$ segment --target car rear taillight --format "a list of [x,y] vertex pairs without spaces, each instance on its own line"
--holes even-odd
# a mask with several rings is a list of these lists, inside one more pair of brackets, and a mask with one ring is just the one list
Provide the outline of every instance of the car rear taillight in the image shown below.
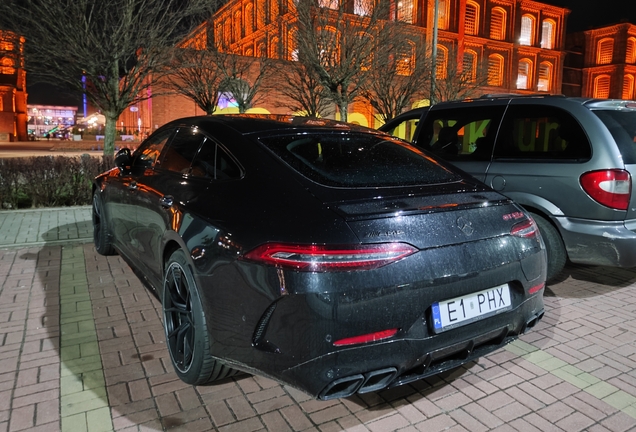
[[587,172],[581,176],[580,183],[584,191],[593,199],[601,204],[613,209],[622,210],[627,210],[629,204],[631,193],[631,177],[628,171],[617,169],[607,170]]
[[529,218],[516,224],[511,228],[510,234],[517,237],[528,238],[535,237],[538,232],[538,228],[536,224],[533,219]]
[[266,243],[245,254],[244,259],[295,269],[301,271],[319,272],[334,271],[363,270],[375,268],[397,261],[416,252],[416,248],[408,244],[402,243],[386,243],[338,247],[318,245],[305,245]]

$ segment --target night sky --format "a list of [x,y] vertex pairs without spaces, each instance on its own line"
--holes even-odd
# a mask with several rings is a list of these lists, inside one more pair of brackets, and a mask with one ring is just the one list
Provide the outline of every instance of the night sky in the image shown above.
[[[571,10],[567,23],[567,32],[574,32],[616,23],[625,22],[636,24],[636,0],[545,0],[541,2],[567,8]],[[28,100],[29,104],[63,105],[80,105],[81,98],[55,89],[48,85],[38,84],[30,80],[27,74],[28,90],[29,96]]]

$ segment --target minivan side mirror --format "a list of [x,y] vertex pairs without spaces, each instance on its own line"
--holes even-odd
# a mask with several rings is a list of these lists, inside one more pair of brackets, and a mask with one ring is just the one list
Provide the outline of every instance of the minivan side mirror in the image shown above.
[[116,167],[120,169],[120,171],[124,171],[125,169],[129,169],[132,161],[132,155],[131,150],[127,148],[122,148],[124,149],[119,150],[115,156],[114,162]]

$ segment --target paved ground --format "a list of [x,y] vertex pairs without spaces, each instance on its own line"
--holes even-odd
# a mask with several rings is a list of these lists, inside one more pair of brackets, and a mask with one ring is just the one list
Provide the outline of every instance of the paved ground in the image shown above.
[[311,400],[306,395],[267,379],[244,375],[205,387],[190,387],[177,379],[169,363],[156,300],[150,296],[119,257],[99,257],[90,242],[90,208],[82,207],[64,209],[0,212],[0,431],[104,431],[108,430],[145,431],[170,430],[205,431],[405,431],[566,431],[636,431],[636,271],[570,265],[559,282],[546,290],[546,315],[542,322],[516,342],[454,372],[392,390],[326,402]]

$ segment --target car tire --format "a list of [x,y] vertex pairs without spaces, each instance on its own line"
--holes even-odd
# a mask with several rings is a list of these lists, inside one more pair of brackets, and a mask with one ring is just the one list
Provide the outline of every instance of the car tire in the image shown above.
[[112,255],[116,253],[112,245],[105,218],[103,204],[99,192],[95,192],[93,196],[92,211],[93,237],[95,248],[98,253],[102,255]]
[[557,229],[547,220],[543,217],[533,213],[530,214],[536,222],[543,239],[546,246],[548,267],[547,272],[547,282],[551,281],[560,274],[566,264],[567,254],[563,241]]
[[211,338],[208,331],[205,317],[196,283],[183,251],[177,250],[170,256],[165,265],[162,299],[163,323],[166,337],[166,341],[174,369],[181,380],[192,385],[201,385],[234,375],[236,372],[212,357],[210,353],[211,343]]

